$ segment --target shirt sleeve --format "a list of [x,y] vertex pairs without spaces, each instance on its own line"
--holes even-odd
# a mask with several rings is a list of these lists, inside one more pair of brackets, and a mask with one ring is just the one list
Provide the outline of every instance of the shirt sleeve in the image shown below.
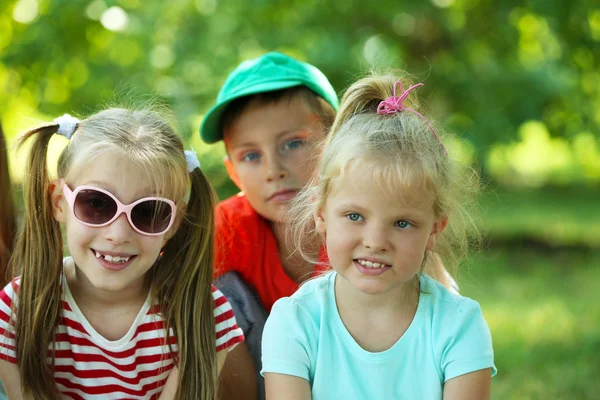
[[275,303],[265,325],[262,342],[262,369],[261,374],[268,373],[276,373],[295,376],[305,379],[311,382],[314,375],[314,367],[316,362],[317,346],[319,334],[318,328],[308,312],[291,298],[282,298]]
[[17,365],[15,346],[15,340],[16,338],[14,329],[15,325],[15,314],[12,309],[14,304],[16,312],[16,298],[19,279],[17,278],[8,284],[0,293],[0,358]]
[[225,296],[213,285],[212,290],[214,305],[214,312],[216,336],[216,348],[217,352],[227,349],[229,352],[238,344],[244,341],[244,335],[242,331],[238,326],[231,306]]
[[444,319],[444,323],[440,324],[438,333],[442,339],[439,343],[438,354],[440,354],[440,364],[444,382],[461,375],[487,368],[492,368],[492,377],[497,371],[494,362],[491,334],[478,303],[470,299],[465,298],[456,307],[453,312],[448,312]]

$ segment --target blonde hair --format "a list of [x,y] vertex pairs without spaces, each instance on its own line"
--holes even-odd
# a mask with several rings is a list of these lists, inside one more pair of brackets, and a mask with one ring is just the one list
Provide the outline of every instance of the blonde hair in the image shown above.
[[[188,174],[182,140],[159,113],[153,111],[113,108],[98,113],[80,122],[72,138],[60,156],[57,169],[59,178],[65,178],[75,169],[84,168],[87,162],[106,152],[116,152],[146,170],[156,186],[178,205],[178,215],[184,215],[178,230],[165,246],[163,256],[158,259],[146,276],[151,288],[151,298],[159,304],[167,332],[172,327],[177,340],[179,377],[176,399],[214,399],[217,376],[215,334],[211,285],[213,256],[213,210],[216,196],[206,177],[199,168]],[[57,124],[49,124],[28,131],[20,138],[20,145],[29,140],[33,142],[29,156],[24,186],[25,208],[23,225],[19,233],[11,265],[14,275],[21,275],[16,316],[16,352],[24,398],[39,399],[59,399],[53,376],[53,362],[50,367],[45,360],[49,346],[54,347],[54,336],[60,319],[61,279],[63,264],[63,246],[59,223],[53,218],[49,188],[51,182],[47,168],[47,154],[48,142],[57,131]],[[188,177],[191,182],[188,201],[184,201],[188,187]]]
[[[360,168],[368,173],[388,191],[398,187],[416,189],[413,197],[410,190],[404,190],[408,201],[419,201],[416,195],[431,194],[436,217],[447,218],[449,222],[432,250],[427,250],[423,267],[425,272],[445,285],[450,286],[444,265],[453,272],[458,264],[467,255],[470,245],[479,242],[480,235],[475,222],[476,197],[480,190],[479,177],[476,171],[457,162],[447,155],[442,144],[443,136],[438,139],[433,133],[425,120],[413,112],[405,110],[388,115],[380,115],[377,111],[380,102],[392,96],[395,82],[400,81],[406,88],[410,87],[406,74],[368,76],[351,85],[342,98],[340,110],[324,143],[317,173],[292,205],[289,217],[294,222],[288,237],[296,243],[298,249],[306,259],[311,258],[304,249],[309,248],[317,235],[314,228],[314,214],[323,208],[329,195],[349,168],[359,162],[364,163]],[[418,112],[420,108],[413,91],[404,102],[404,106]]]

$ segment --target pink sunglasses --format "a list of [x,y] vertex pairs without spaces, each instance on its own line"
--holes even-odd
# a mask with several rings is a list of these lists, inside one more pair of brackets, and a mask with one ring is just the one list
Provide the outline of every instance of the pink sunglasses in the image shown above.
[[152,236],[158,236],[167,232],[174,223],[176,212],[176,207],[174,202],[168,199],[159,197],[146,197],[127,205],[122,204],[111,192],[92,186],[79,186],[73,190],[62,180],[63,186],[63,193],[75,218],[86,226],[97,227],[107,226],[117,219],[124,212],[130,224],[134,230],[143,235]]

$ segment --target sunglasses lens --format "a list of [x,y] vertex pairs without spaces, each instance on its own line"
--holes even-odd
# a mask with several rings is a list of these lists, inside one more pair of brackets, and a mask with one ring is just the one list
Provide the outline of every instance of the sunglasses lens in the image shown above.
[[169,225],[173,211],[170,204],[161,200],[147,200],[136,205],[131,212],[131,218],[134,225],[141,231],[152,234],[157,233],[164,232]]
[[99,191],[85,189],[87,190],[82,190],[78,193],[74,203],[74,213],[77,218],[82,221],[94,225],[100,225],[109,221],[117,212],[117,205],[111,197]]

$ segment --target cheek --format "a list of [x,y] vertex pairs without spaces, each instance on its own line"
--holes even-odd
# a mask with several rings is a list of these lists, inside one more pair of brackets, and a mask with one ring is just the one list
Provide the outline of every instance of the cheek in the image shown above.
[[329,223],[326,228],[326,232],[332,232],[332,234],[326,234],[326,241],[328,250],[334,252],[347,251],[352,249],[356,243],[356,239],[353,231],[343,224],[338,222],[333,223]]
[[257,187],[259,182],[261,181],[260,176],[259,169],[246,166],[236,166],[236,171],[241,185],[244,192],[252,191],[253,188]]
[[88,231],[92,229],[84,225],[71,216],[69,216],[64,224],[64,228],[66,232],[67,237],[70,237],[76,239],[83,238],[89,236]]
[[292,171],[302,186],[306,185],[312,176],[315,170],[317,163],[313,156],[310,152],[308,146],[294,153],[294,155],[290,157],[289,162],[288,169]]
[[154,258],[158,258],[159,255],[165,242],[165,236],[164,235],[155,237],[146,236],[142,236],[139,242],[145,251],[150,257]]
[[409,235],[404,235],[404,237],[399,238],[398,241],[400,244],[403,253],[407,255],[423,255],[425,251],[428,239],[429,236],[421,232],[416,232]]
[[76,220],[72,218],[68,218],[64,226],[65,228],[65,234],[66,242],[68,249],[71,254],[79,252],[81,248],[87,246],[95,236],[96,233],[94,228],[86,226],[80,223]]

